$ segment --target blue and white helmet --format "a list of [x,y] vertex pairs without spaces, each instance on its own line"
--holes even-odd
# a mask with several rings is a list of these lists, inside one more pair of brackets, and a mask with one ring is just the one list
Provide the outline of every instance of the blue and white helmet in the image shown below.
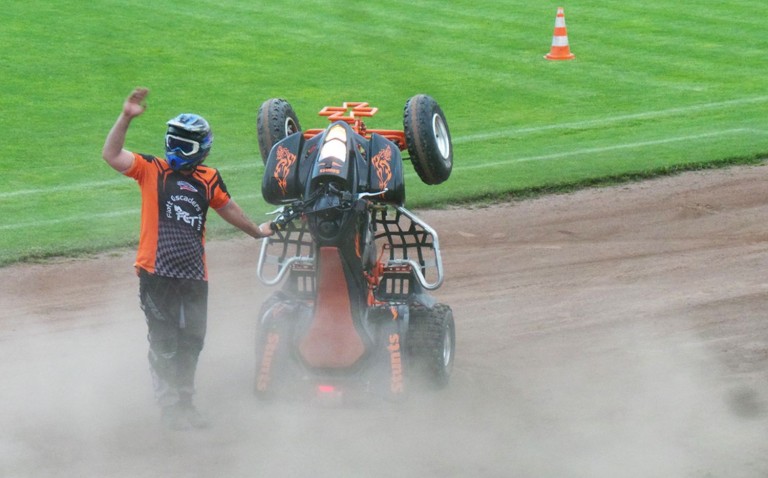
[[202,117],[196,114],[181,114],[167,122],[168,128],[166,134],[166,158],[171,168],[176,171],[183,170],[192,170],[204,161],[210,151],[213,141],[213,135],[209,123]]

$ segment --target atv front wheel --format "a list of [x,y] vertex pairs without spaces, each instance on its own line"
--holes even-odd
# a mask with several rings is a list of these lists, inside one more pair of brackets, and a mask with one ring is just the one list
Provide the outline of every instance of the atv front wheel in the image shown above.
[[302,131],[298,118],[291,105],[285,99],[272,98],[263,102],[258,111],[257,116],[257,133],[260,152],[264,165],[274,144],[286,137],[290,135]]
[[423,367],[427,384],[435,388],[444,388],[449,382],[454,363],[455,345],[455,325],[451,308],[444,304],[436,304],[435,306],[420,313],[415,312],[411,314],[408,338],[408,347],[416,361]]
[[447,180],[451,173],[453,162],[453,154],[451,138],[445,115],[435,100],[427,95],[421,94],[412,97],[406,102],[404,110],[404,130],[407,148],[415,170],[423,182],[429,185],[439,184]]

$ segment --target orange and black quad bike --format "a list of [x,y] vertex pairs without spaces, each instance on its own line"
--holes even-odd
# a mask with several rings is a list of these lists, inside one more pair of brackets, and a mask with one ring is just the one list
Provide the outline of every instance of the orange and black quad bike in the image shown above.
[[454,362],[455,326],[451,308],[429,295],[443,283],[443,271],[437,232],[405,208],[404,151],[422,181],[433,186],[449,178],[453,162],[452,144],[445,116],[436,101],[428,95],[417,95],[406,101],[402,130],[368,129],[362,119],[373,116],[378,110],[360,101],[322,109],[319,114],[331,120],[326,128],[303,131],[291,105],[281,98],[264,101],[257,115],[257,133],[265,168],[261,191],[266,201],[280,207],[272,224],[276,234],[262,242],[257,275],[266,285],[281,286],[263,305],[258,318],[256,340],[255,394],[261,398],[314,396],[353,397],[370,394],[388,399],[399,399],[416,385],[447,386]]

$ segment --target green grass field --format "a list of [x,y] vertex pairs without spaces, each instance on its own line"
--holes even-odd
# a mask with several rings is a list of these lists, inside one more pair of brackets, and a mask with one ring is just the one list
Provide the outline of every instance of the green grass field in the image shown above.
[[[80,254],[134,244],[138,236],[139,196],[134,182],[115,173],[100,158],[102,144],[128,93],[136,84],[150,87],[149,109],[131,126],[127,148],[161,155],[165,121],[180,112],[199,112],[211,122],[217,139],[208,163],[220,169],[234,198],[259,222],[270,208],[260,198],[261,165],[255,131],[255,114],[261,102],[270,97],[286,97],[296,109],[305,129],[328,124],[315,114],[322,106],[348,101],[367,101],[381,110],[366,123],[373,128],[401,128],[403,103],[412,95],[425,92],[436,98],[446,113],[455,145],[455,168],[450,180],[439,186],[425,186],[409,171],[407,205],[412,208],[507,198],[700,167],[758,161],[768,154],[768,93],[766,86],[768,38],[764,33],[768,4],[763,0],[707,2],[649,0],[641,3],[609,0],[563,3],[475,0],[360,1],[304,0],[277,2],[246,0],[196,1],[100,0],[84,3],[59,0],[8,1],[0,20],[0,129],[3,133],[0,199],[0,265],[58,255]],[[573,61],[551,62],[542,58],[550,49],[557,6],[564,6]],[[212,213],[209,239],[231,235],[232,229]]]

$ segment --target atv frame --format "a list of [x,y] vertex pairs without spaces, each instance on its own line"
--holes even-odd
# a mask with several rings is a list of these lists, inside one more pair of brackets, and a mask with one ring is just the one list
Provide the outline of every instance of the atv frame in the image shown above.
[[443,285],[444,274],[437,232],[404,206],[405,194],[401,151],[408,150],[417,173],[426,184],[439,184],[448,178],[452,165],[452,149],[445,116],[432,98],[420,94],[406,102],[403,131],[368,129],[360,117],[372,117],[378,110],[365,103],[345,103],[340,107],[325,107],[318,113],[332,121],[327,128],[301,131],[297,117],[285,99],[266,100],[258,112],[257,125],[262,156],[268,147],[261,193],[270,204],[280,205],[273,223],[274,235],[263,240],[256,274],[265,285],[282,287],[263,304],[257,324],[255,394],[260,397],[339,396],[362,392],[390,399],[399,399],[418,382],[437,388],[447,386],[453,366],[455,349],[455,327],[451,307],[437,302],[430,293]]

